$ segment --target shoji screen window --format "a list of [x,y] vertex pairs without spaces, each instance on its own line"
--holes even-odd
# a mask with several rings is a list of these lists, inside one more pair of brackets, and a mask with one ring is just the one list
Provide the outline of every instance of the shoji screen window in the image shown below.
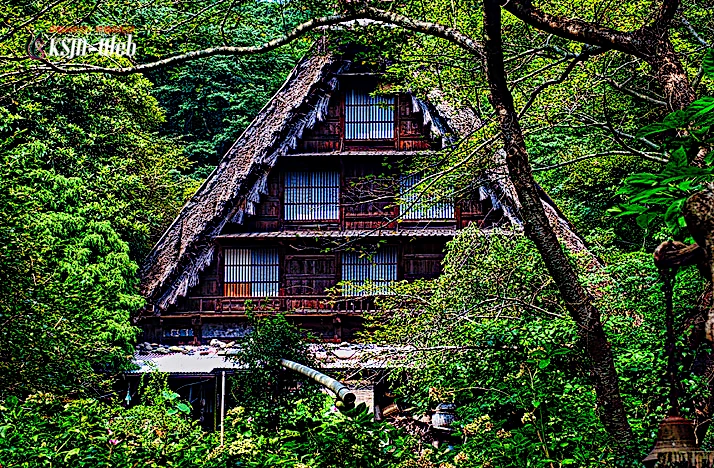
[[291,171],[285,173],[284,200],[284,220],[291,221],[334,220],[339,220],[339,173],[335,171],[313,172],[303,172]]
[[263,248],[252,249],[248,248],[226,248],[224,252],[224,295],[235,297],[270,297],[279,295],[279,258],[277,249]]
[[414,174],[402,178],[400,182],[401,196],[401,201],[400,208],[403,219],[410,220],[449,220],[454,218],[454,203],[450,201],[435,201],[435,194],[425,193],[426,188],[422,182],[421,176]]
[[395,122],[394,111],[394,97],[370,96],[367,91],[353,89],[346,93],[345,102],[345,140],[368,140],[393,139]]
[[355,252],[342,252],[342,280],[349,283],[343,287],[343,294],[349,296],[355,296],[373,294],[388,294],[388,284],[397,279],[397,247],[384,247],[371,255],[366,255]]

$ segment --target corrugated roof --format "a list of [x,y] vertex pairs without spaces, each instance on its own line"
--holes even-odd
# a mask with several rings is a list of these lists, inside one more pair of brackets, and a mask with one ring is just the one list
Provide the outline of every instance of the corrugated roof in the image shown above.
[[208,355],[175,353],[163,354],[157,354],[153,353],[145,354],[136,354],[134,358],[134,363],[139,365],[139,369],[127,373],[138,373],[159,372],[173,374],[209,374],[219,370],[233,370],[240,369],[240,366],[228,358],[224,355],[218,355],[215,351]]
[[[370,344],[357,344],[344,343],[340,344],[309,344],[309,351],[318,363],[317,368],[325,370],[356,369],[382,369],[392,367],[407,366],[413,352],[417,351],[415,347],[405,346],[386,346]],[[208,349],[208,354],[201,355],[198,351],[187,354],[179,352],[171,352],[166,354],[150,353],[136,353],[132,362],[138,365],[138,369],[126,372],[130,374],[138,374],[154,372],[168,373],[173,375],[200,374],[210,374],[223,370],[235,371],[240,370],[242,366],[233,361],[230,356],[240,354],[240,348],[231,348],[223,350],[212,347],[200,347],[204,350]]]

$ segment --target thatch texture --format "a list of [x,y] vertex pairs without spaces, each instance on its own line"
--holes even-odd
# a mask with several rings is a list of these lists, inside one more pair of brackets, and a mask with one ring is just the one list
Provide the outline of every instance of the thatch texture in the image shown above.
[[332,55],[315,55],[301,61],[291,73],[282,87],[263,109],[226,154],[213,172],[183,208],[178,216],[149,254],[140,272],[142,294],[160,310],[175,302],[177,297],[186,295],[189,289],[197,284],[200,272],[213,261],[215,247],[213,239],[230,220],[240,222],[245,214],[253,214],[255,205],[266,188],[267,175],[278,157],[286,152],[301,136],[305,128],[310,128],[324,117],[330,92],[338,85],[332,76],[341,63]]

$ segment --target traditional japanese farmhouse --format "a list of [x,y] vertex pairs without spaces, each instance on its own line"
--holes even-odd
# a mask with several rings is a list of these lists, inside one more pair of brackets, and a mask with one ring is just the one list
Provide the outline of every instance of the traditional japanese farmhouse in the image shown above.
[[154,247],[141,271],[141,289],[149,304],[137,318],[146,341],[170,344],[206,343],[215,338],[227,340],[245,335],[248,311],[260,314],[280,312],[325,341],[350,340],[361,326],[363,313],[375,309],[374,295],[388,294],[391,281],[434,277],[440,274],[445,243],[460,229],[474,222],[485,227],[509,215],[489,187],[483,187],[464,199],[419,200],[419,173],[402,174],[397,169],[422,152],[437,152],[454,143],[458,136],[472,130],[479,120],[468,110],[455,111],[439,101],[437,92],[428,102],[406,93],[388,95],[380,85],[379,74],[353,64],[349,59],[333,54],[316,54],[300,61],[281,88],[239,138]]

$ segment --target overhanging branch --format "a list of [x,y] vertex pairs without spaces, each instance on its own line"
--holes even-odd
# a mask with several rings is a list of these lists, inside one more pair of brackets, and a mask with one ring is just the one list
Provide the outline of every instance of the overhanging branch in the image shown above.
[[368,19],[383,23],[393,24],[408,30],[429,35],[447,40],[462,48],[478,59],[482,57],[483,51],[481,44],[457,30],[437,23],[418,20],[395,13],[369,7],[353,13],[327,16],[310,20],[299,25],[283,36],[274,39],[258,46],[227,46],[215,47],[181,54],[152,62],[134,66],[121,68],[104,67],[85,64],[77,64],[67,63],[57,64],[45,59],[39,59],[44,65],[37,68],[41,71],[52,71],[65,74],[104,73],[119,76],[145,72],[161,68],[179,65],[193,60],[215,56],[241,56],[257,54],[267,52],[278,48],[313,31],[326,27],[363,19]]

